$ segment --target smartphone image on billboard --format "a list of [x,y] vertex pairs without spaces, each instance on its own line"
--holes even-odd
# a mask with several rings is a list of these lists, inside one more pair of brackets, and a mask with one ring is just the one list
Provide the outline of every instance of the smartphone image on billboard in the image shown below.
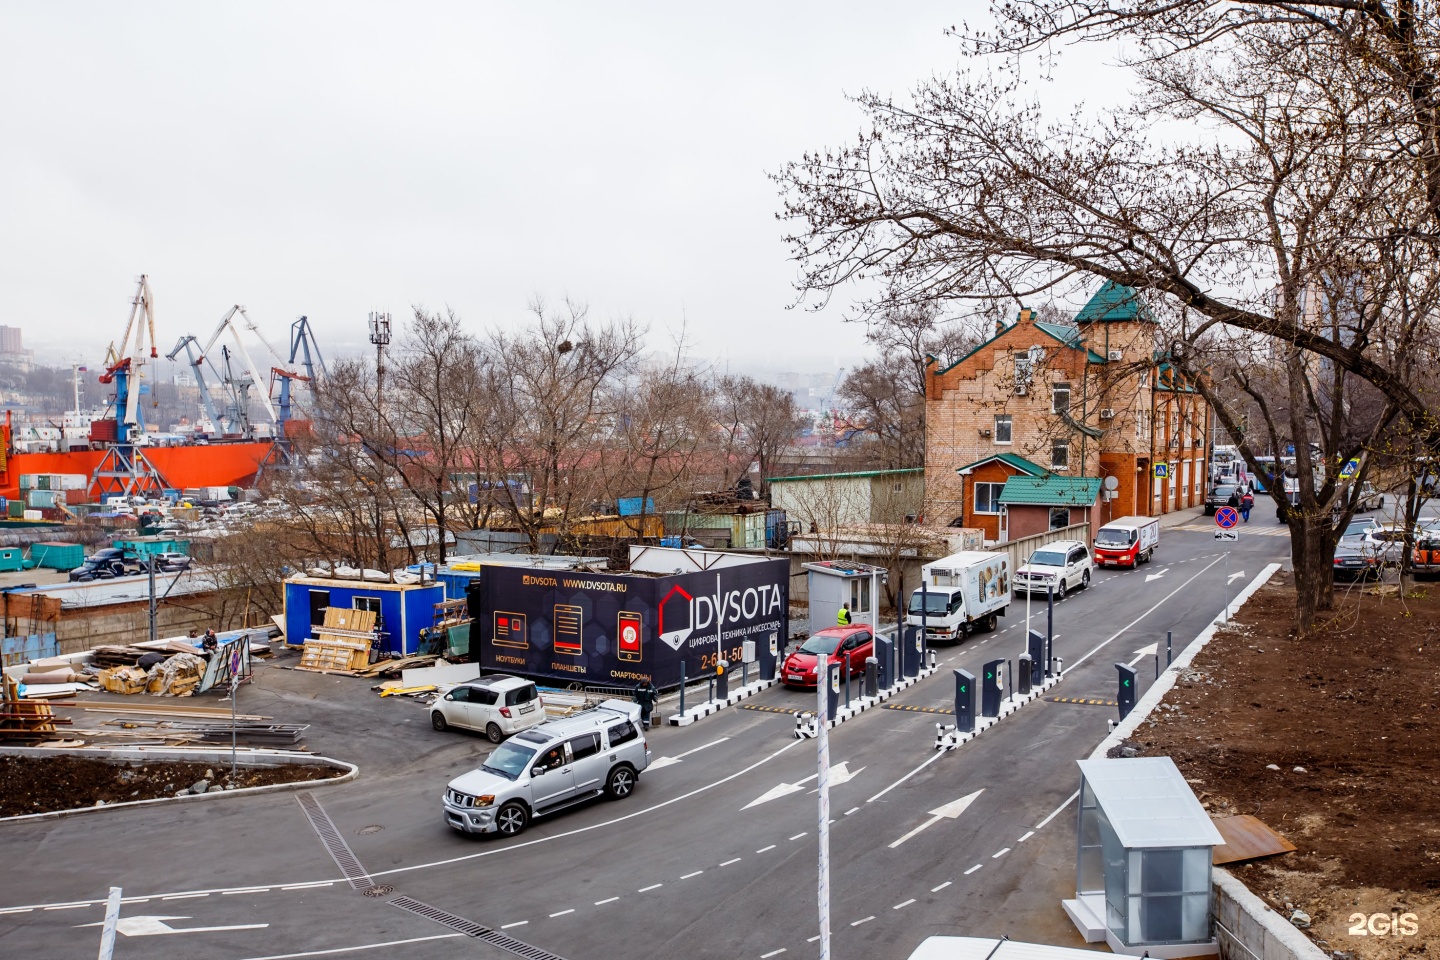
[[632,662],[639,662],[642,657],[642,616],[638,613],[622,611],[618,613],[617,634],[617,647],[619,659]]
[[495,611],[492,639],[496,646],[519,648],[523,649],[528,648],[528,622],[525,614],[500,611]]
[[579,655],[583,654],[583,623],[584,615],[583,608],[577,605],[556,604],[554,608],[554,648],[557,653]]

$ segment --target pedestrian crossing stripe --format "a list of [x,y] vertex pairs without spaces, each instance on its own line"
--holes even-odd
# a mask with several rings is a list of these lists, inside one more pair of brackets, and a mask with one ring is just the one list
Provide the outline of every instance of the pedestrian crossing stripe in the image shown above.
[[[1243,525],[1232,529],[1243,532],[1245,536],[1288,537],[1290,534],[1288,526],[1283,525],[1275,526],[1262,525],[1254,527]],[[1187,524],[1176,526],[1175,530],[1212,533],[1218,528],[1212,524]]]
[[917,712],[949,715],[953,714],[953,710],[938,708],[886,703],[882,705],[885,709],[896,710],[911,712]]
[[753,704],[745,704],[743,703],[738,705],[741,709],[793,716],[796,711],[793,709],[788,709],[770,706]]
[[1046,698],[1047,702],[1090,705],[1118,706],[1118,701],[1095,699],[1053,697]]

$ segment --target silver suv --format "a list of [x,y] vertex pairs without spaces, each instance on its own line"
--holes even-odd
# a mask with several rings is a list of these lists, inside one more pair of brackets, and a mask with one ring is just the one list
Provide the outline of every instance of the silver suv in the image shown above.
[[549,720],[521,732],[496,748],[479,768],[450,781],[442,799],[446,824],[465,833],[500,833],[506,837],[520,834],[533,818],[548,815],[602,794],[617,801],[632,794],[640,773],[649,765],[650,751],[640,728],[639,704],[609,699],[597,706],[565,718]]

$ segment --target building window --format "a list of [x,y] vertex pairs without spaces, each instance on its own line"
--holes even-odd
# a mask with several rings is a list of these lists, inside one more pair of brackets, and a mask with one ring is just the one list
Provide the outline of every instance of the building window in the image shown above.
[[1063,528],[1069,525],[1070,519],[1070,512],[1068,507],[1051,507],[1049,514],[1049,529],[1053,530]]
[[1149,411],[1140,411],[1136,419],[1136,434],[1137,438],[1143,440],[1149,438],[1150,428],[1150,421],[1151,415]]
[[999,514],[1001,510],[1000,497],[1004,487],[1004,483],[985,482],[975,482],[974,487],[974,512],[978,514]]
[[1142,371],[1139,377],[1139,388],[1144,389],[1149,387],[1149,371]]
[[1052,386],[1052,412],[1058,414],[1068,414],[1070,407],[1070,383],[1057,383]]
[[998,444],[1012,444],[1013,432],[1013,423],[1011,415],[997,415],[995,419],[994,434],[994,442]]
[[1054,441],[1052,445],[1051,468],[1055,470],[1066,470],[1069,466],[1068,459],[1069,441]]
[[866,578],[858,578],[850,580],[850,609],[852,614],[869,612],[871,607],[870,580]]
[[352,598],[352,608],[356,610],[362,610],[374,612],[378,615],[381,609],[380,601],[379,597],[356,596]]

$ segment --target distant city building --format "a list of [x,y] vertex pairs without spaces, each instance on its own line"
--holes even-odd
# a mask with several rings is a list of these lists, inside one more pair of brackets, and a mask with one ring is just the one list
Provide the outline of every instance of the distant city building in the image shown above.
[[196,387],[196,382],[194,376],[186,373],[177,373],[172,376],[172,384],[177,387]]
[[21,328],[0,325],[0,364],[24,370],[28,370],[34,364],[34,351],[23,349]]

